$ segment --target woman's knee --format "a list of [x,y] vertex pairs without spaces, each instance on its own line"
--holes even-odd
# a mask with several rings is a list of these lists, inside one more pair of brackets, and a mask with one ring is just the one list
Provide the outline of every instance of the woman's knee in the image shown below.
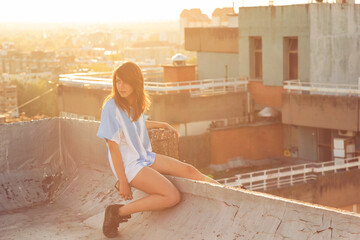
[[175,206],[177,204],[181,201],[181,195],[179,191],[174,187],[174,188],[171,192],[167,193],[165,197],[166,197],[167,203],[169,208],[170,207]]

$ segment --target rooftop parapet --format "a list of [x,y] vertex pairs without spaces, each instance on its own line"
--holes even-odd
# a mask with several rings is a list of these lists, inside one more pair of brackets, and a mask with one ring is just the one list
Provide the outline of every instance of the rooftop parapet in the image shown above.
[[[0,208],[0,239],[104,239],[101,229],[105,206],[111,203],[120,202],[119,196],[113,187],[115,179],[108,164],[105,142],[95,136],[99,122],[56,118],[30,122],[9,124],[0,124]],[[176,207],[160,212],[134,214],[129,222],[120,225],[120,236],[125,239],[143,240],[162,239],[197,239],[355,239],[360,239],[360,219],[359,215],[281,198],[266,194],[220,186],[173,177],[168,177],[182,193],[182,200]],[[135,199],[143,195],[140,191],[134,191]],[[174,138],[167,136],[170,142]]]
[[[168,82],[155,82],[145,81],[145,88],[149,93],[158,95],[161,94],[178,93],[186,91],[189,91],[192,96],[223,94],[231,92],[236,92],[247,91],[248,82],[246,79],[236,78],[222,78],[220,79],[209,79],[190,81]],[[96,88],[100,88],[111,89],[112,85],[112,80],[107,77],[102,77],[107,73],[92,73],[82,74],[64,74],[60,75],[60,83],[64,85],[77,86],[81,87]]]
[[303,94],[301,93],[310,94],[330,95],[349,96],[360,96],[360,86],[358,85],[353,84],[335,83],[328,83],[306,82],[302,82],[298,80],[292,80],[288,81],[284,81],[284,89],[289,93],[296,93]]

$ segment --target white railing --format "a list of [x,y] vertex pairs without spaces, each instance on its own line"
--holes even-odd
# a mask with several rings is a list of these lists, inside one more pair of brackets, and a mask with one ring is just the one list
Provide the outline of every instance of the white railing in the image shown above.
[[211,79],[191,81],[177,82],[167,82],[163,83],[155,82],[145,82],[145,89],[154,93],[160,94],[177,93],[188,91],[192,95],[209,95],[227,93],[232,92],[247,91],[248,80],[241,80],[237,78],[230,78],[228,79]]
[[284,82],[284,89],[288,91],[289,92],[306,93],[315,94],[320,94],[343,95],[360,95],[360,90],[358,85],[353,84],[349,84],[327,83],[320,83],[306,82],[302,82],[298,80],[290,80]]
[[[178,93],[186,91],[190,93],[192,96],[205,95],[210,95],[227,93],[232,92],[247,91],[248,81],[236,78],[230,78],[226,79],[211,79],[190,81],[176,82],[153,82],[145,81],[145,89],[150,92],[154,94],[159,94]],[[96,77],[97,76],[105,75],[107,73],[103,73],[85,74],[82,73],[78,74],[66,74],[60,75],[59,79],[61,83],[72,85],[80,85],[87,86],[111,88],[112,86],[112,81],[110,78]]]
[[223,184],[229,186],[237,187],[241,185],[245,186],[248,190],[261,190],[265,191],[271,189],[292,186],[297,183],[305,183],[311,180],[316,180],[319,175],[324,175],[328,173],[335,173],[339,171],[347,171],[350,169],[360,169],[360,157],[354,157],[356,158],[351,158],[340,161],[333,161],[314,163],[316,162],[291,166],[252,172],[250,173],[238,174],[233,177],[216,180]]
[[111,88],[112,86],[112,79],[107,77],[94,77],[97,76],[105,75],[107,73],[76,73],[74,74],[63,74],[59,75],[59,81],[62,83],[70,85],[78,85],[89,86],[100,87]]

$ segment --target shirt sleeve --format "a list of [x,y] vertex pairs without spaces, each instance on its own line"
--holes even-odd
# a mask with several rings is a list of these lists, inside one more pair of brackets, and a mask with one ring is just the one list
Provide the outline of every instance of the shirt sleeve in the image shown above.
[[122,129],[120,125],[120,124],[116,118],[116,105],[108,101],[104,106],[102,110],[101,116],[101,120],[97,134],[97,136],[104,139],[105,140],[107,139],[115,142],[120,145],[120,134]]

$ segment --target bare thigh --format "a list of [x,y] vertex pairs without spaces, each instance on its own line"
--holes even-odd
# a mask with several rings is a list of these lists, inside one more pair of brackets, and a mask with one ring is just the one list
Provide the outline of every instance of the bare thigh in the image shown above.
[[156,156],[155,162],[150,167],[163,174],[181,177],[187,178],[191,178],[188,176],[197,175],[201,173],[196,169],[196,168],[189,164],[180,161],[174,158],[160,154],[157,153]]
[[164,195],[171,194],[175,193],[178,194],[178,191],[176,187],[165,177],[160,173],[154,169],[150,167],[145,167],[140,170],[140,171],[136,176],[131,182],[131,186],[132,186],[148,194],[155,194]]

